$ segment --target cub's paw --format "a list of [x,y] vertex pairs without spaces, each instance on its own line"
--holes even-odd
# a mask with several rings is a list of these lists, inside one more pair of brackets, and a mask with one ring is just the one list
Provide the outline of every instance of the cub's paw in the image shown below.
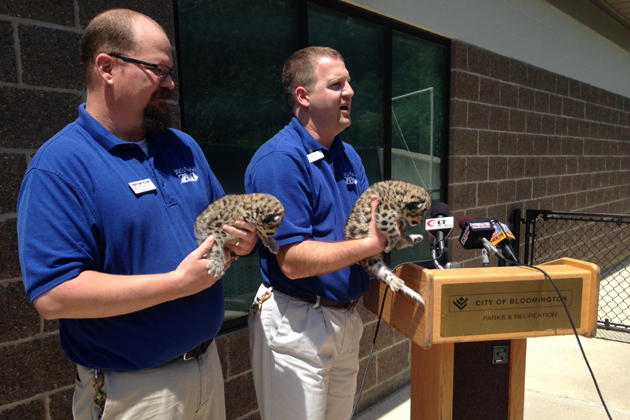
[[408,236],[411,242],[411,243],[415,244],[423,240],[423,236],[420,234],[413,234]]
[[385,248],[383,252],[386,253],[388,253],[395,249],[397,244],[398,244],[398,241],[396,241],[388,240],[388,241]]
[[395,249],[404,249],[404,248],[413,246],[415,244],[411,238],[408,235],[403,238],[400,239],[396,245]]
[[389,283],[389,286],[392,291],[397,292],[405,285],[404,281],[398,278],[394,278],[396,279],[391,279]]
[[224,269],[223,271],[224,266],[221,262],[213,260],[210,260],[206,267],[208,270],[208,275],[216,279],[217,279],[221,278],[224,274]]

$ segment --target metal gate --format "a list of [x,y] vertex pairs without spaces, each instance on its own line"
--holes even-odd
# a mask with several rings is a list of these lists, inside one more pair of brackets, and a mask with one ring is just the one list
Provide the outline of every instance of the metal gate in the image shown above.
[[569,257],[597,264],[601,271],[600,292],[598,318],[598,329],[630,333],[630,215],[593,213],[557,212],[546,210],[527,210],[525,222],[526,228],[524,258],[526,264],[533,265],[563,257]]

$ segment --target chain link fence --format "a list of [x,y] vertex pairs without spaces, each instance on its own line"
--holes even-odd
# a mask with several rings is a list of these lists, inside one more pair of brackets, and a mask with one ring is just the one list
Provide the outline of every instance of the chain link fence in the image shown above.
[[[630,333],[630,215],[614,214],[558,212],[546,210],[527,210],[525,222],[525,240],[524,259],[526,264],[534,265],[564,257],[574,258],[596,264],[600,267],[601,274],[598,319],[598,328],[616,332]],[[623,334],[623,341],[630,341],[630,334]]]

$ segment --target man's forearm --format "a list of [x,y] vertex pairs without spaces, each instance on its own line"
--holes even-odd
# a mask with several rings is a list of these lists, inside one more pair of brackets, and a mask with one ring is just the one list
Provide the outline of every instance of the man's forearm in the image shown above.
[[174,271],[161,274],[135,275],[117,275],[88,270],[83,271],[76,277],[66,281],[50,289],[34,299],[33,304],[42,317],[46,319],[75,318],[100,318],[120,315],[135,312],[162,303],[197,293],[213,285],[218,280],[208,275],[207,268],[208,260],[203,257],[210,250],[214,243],[214,237],[210,237],[183,260]]
[[35,307],[43,318],[47,319],[74,318],[99,318],[115,316],[129,313],[144,309],[180,297],[177,293],[175,273],[127,276],[107,274],[89,270],[83,272],[76,277],[62,283],[38,296],[33,303]]
[[326,242],[307,240],[281,247],[280,251],[277,257],[280,268],[289,279],[296,279],[321,275],[339,270],[354,264],[359,261],[377,254],[382,250],[376,242],[367,238],[334,242]]
[[295,279],[316,276],[336,271],[378,254],[384,250],[387,239],[375,224],[375,213],[378,203],[378,197],[374,194],[370,199],[371,211],[371,220],[368,227],[368,235],[360,239],[353,239],[336,242],[327,242],[307,240],[293,244],[282,246],[277,256],[278,263],[284,274],[291,279]]

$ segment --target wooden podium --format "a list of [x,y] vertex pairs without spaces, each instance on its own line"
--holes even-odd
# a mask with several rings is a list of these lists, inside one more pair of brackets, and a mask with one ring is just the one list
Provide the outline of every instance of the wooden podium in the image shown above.
[[[523,419],[526,346],[526,338],[533,337],[574,334],[561,299],[552,284],[540,271],[526,267],[495,267],[439,270],[427,269],[408,263],[398,268],[395,273],[423,297],[426,305],[424,309],[409,297],[389,291],[384,304],[382,319],[412,340],[411,383],[411,420],[423,420]],[[569,310],[578,334],[592,338],[596,332],[600,273],[598,265],[567,258],[538,265],[554,280]],[[364,299],[365,307],[379,315],[386,287],[383,283],[374,280]]]

